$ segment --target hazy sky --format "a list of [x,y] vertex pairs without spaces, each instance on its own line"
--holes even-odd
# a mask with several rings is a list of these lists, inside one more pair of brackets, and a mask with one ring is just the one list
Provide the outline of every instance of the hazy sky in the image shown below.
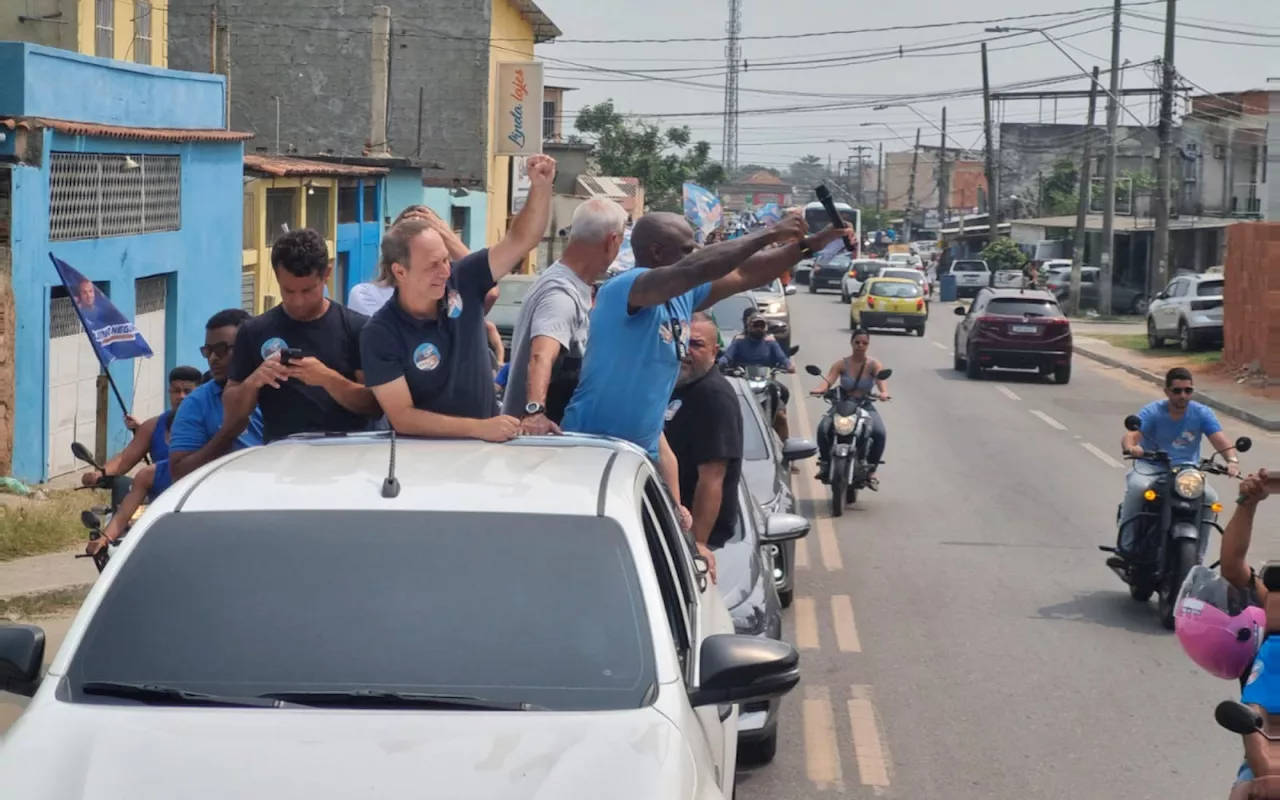
[[[980,146],[982,129],[980,40],[987,40],[993,92],[1016,83],[1080,75],[1078,68],[1039,33],[985,34],[984,28],[999,24],[1046,29],[1082,66],[1107,68],[1110,48],[1109,0],[877,0],[743,0],[742,52],[749,68],[741,75],[739,162],[782,167],[808,153],[841,159],[849,152],[845,141],[884,144],[886,151],[908,149],[918,126],[927,144],[939,144],[940,133],[910,110],[914,108],[936,124],[946,105],[951,146]],[[578,88],[568,95],[566,133],[577,109],[612,97],[620,111],[644,115],[664,124],[690,124],[696,138],[709,140],[718,159],[721,152],[727,0],[536,0],[565,33],[561,41],[537,48],[547,65],[546,83]],[[1212,93],[1266,87],[1268,77],[1280,78],[1280,0],[1179,0],[1176,67],[1187,80]],[[1121,57],[1136,65],[1121,73],[1125,88],[1155,86],[1155,75],[1147,62],[1162,53],[1165,1],[1126,0]],[[997,121],[1054,122],[1054,101],[1018,100],[996,106]],[[1056,113],[1060,123],[1084,122],[1086,100],[1059,100]],[[1154,118],[1155,100],[1131,97],[1125,106],[1144,123]],[[1043,89],[1088,89],[1087,77]],[[710,41],[644,43],[639,39],[702,38]],[[832,35],[764,39],[824,31],[841,31]],[[749,113],[769,109],[800,109],[783,113]],[[1136,124],[1134,117],[1123,113],[1120,124]],[[987,20],[1043,15],[1000,23]],[[967,92],[966,96],[937,99],[937,95]]]

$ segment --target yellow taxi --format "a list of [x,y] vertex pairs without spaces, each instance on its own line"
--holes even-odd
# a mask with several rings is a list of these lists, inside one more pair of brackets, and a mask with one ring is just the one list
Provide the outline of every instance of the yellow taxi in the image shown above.
[[914,280],[899,278],[872,277],[863,284],[859,293],[852,300],[850,307],[850,325],[852,329],[863,328],[889,328],[914,331],[920,336],[924,336],[928,311],[921,285]]

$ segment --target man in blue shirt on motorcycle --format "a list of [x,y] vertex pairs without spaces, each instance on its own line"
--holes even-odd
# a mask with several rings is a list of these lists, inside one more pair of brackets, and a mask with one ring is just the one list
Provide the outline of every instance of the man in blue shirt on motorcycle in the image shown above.
[[[1117,554],[1108,560],[1108,566],[1124,566],[1133,555],[1141,520],[1133,518],[1143,509],[1145,493],[1166,468],[1165,464],[1142,459],[1151,452],[1160,451],[1168,454],[1170,465],[1199,464],[1202,438],[1207,437],[1213,449],[1226,457],[1229,476],[1237,477],[1239,458],[1232,443],[1211,409],[1190,399],[1194,393],[1193,378],[1189,370],[1179,367],[1168,371],[1165,382],[1166,400],[1152,402],[1139,412],[1140,429],[1126,433],[1122,444],[1124,453],[1136,460],[1126,478],[1126,491],[1118,521],[1133,520],[1121,529]],[[1202,542],[1210,539],[1208,526],[1215,516],[1212,512],[1202,512]],[[1207,483],[1204,487],[1204,508],[1217,502],[1217,494]]]
[[[748,312],[745,321],[745,335],[732,341],[720,358],[720,365],[726,367],[759,366],[784,369],[789,373],[795,373],[795,368],[789,356],[775,339],[768,337],[768,321],[757,312]],[[780,438],[784,441],[789,437],[789,428],[785,411],[790,396],[788,388],[780,382],[774,381],[778,394],[778,408],[772,423]]]

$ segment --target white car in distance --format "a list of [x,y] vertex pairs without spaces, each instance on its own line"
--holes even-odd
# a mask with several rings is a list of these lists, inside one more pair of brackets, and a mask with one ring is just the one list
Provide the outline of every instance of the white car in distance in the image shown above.
[[739,705],[781,696],[799,682],[798,653],[786,642],[734,634],[732,619],[678,524],[671,500],[645,454],[629,444],[586,437],[530,438],[502,446],[468,441],[398,441],[383,433],[287,440],[232,454],[192,474],[162,495],[133,528],[93,587],[45,676],[40,674],[45,638],[34,626],[0,627],[0,684],[33,697],[0,749],[6,797],[51,800],[174,798],[201,800],[393,798],[422,795],[519,800],[536,798],[728,800],[734,792]]

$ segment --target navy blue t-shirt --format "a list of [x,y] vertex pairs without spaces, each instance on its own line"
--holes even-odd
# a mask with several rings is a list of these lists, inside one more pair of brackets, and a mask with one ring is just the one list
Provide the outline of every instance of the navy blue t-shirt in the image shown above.
[[404,311],[396,294],[373,316],[361,335],[361,351],[367,387],[374,388],[403,377],[407,382],[415,408],[449,416],[482,419],[493,417],[496,412],[493,370],[489,352],[484,306],[485,295],[495,286],[486,249],[471,254],[454,263],[437,319],[418,319]]

